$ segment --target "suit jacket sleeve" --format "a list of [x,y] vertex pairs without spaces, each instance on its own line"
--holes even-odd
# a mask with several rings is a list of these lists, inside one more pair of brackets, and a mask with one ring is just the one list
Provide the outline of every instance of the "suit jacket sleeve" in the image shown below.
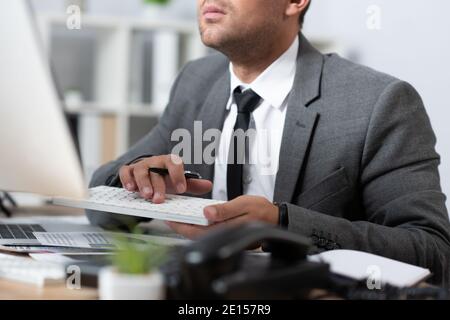
[[[179,75],[172,88],[168,105],[160,120],[153,130],[144,137],[122,156],[116,160],[104,165],[94,172],[89,187],[94,187],[104,185],[118,187],[122,187],[118,173],[122,166],[130,164],[136,160],[145,157],[169,154],[171,134],[177,125],[176,120],[180,118],[176,113],[173,102],[176,96],[178,84],[183,76],[183,73],[187,66],[185,66]],[[134,227],[137,223],[147,220],[139,218],[109,213],[87,210],[86,213],[91,224],[108,229],[123,229],[128,230]]]
[[319,250],[339,248],[365,251],[428,268],[434,273],[434,281],[438,283],[449,283],[450,235],[450,226],[445,201],[445,195],[441,192],[438,168],[441,159],[435,150],[435,137],[421,99],[415,90],[408,84],[397,80],[386,88],[373,109],[367,133],[361,161],[359,185],[361,200],[364,206],[366,221],[351,221],[309,210],[294,205],[288,204],[289,229],[308,236],[312,236]]

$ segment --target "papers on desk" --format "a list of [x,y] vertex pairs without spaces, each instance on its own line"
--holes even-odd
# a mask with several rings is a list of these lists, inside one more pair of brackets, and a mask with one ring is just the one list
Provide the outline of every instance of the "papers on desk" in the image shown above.
[[368,253],[350,250],[335,250],[308,257],[310,260],[316,262],[324,262],[330,264],[330,269],[334,273],[358,280],[363,280],[369,278],[380,281],[380,283],[393,285],[399,287],[411,287],[424,280],[431,275],[430,270]]
[[144,244],[150,242],[161,245],[174,246],[185,245],[190,242],[189,240],[159,236],[128,234],[120,234],[109,232],[34,232],[36,239],[44,246],[52,247],[75,248],[83,248],[93,250],[109,250],[118,249],[115,243],[115,239],[118,237],[122,238],[126,237],[130,241]]
[[113,249],[117,246],[113,242],[113,238],[106,233],[98,232],[34,232],[34,235],[39,242],[43,245],[48,246],[73,247],[78,248],[101,249]]
[[108,257],[114,254],[110,252],[88,252],[83,254],[70,254],[48,253],[32,253],[28,255],[35,260],[45,262],[58,264],[63,265],[67,265],[68,263],[85,262],[89,262],[93,260],[93,258],[97,257],[101,258],[102,257]]
[[106,250],[97,249],[93,249],[73,247],[48,246],[41,245],[0,245],[0,252],[11,253],[23,254],[42,253],[68,254],[83,254],[87,253],[92,254],[99,252],[103,252]]

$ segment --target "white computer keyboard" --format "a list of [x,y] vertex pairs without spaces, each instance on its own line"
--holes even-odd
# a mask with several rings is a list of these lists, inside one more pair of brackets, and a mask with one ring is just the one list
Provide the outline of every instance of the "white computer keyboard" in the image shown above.
[[204,217],[203,210],[206,206],[223,203],[223,201],[212,200],[178,195],[166,195],[166,201],[162,204],[155,204],[148,200],[141,198],[139,194],[135,192],[130,192],[124,189],[104,186],[89,189],[89,198],[84,200],[71,199],[65,198],[53,198],[53,204],[58,205],[86,209],[128,215],[147,218],[201,225],[209,225],[208,220]]
[[28,258],[5,254],[0,254],[0,278],[27,283],[39,286],[43,286],[64,283],[66,276],[65,271],[62,265],[39,261]]

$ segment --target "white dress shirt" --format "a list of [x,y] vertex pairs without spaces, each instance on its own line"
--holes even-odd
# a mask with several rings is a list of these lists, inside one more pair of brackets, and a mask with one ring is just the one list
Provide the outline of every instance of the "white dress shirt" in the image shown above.
[[232,64],[230,64],[231,82],[231,94],[226,107],[228,111],[225,121],[215,162],[215,171],[212,198],[219,200],[227,200],[227,164],[231,139],[237,116],[237,106],[233,97],[233,91],[240,86],[244,90],[251,89],[261,97],[262,101],[258,108],[252,113],[250,128],[256,130],[256,139],[251,139],[249,147],[249,158],[244,166],[243,174],[244,194],[262,196],[273,202],[275,182],[279,164],[279,156],[285,120],[288,97],[292,89],[296,72],[299,43],[298,37],[296,37],[290,48],[273,63],[250,84],[242,83],[234,73]]

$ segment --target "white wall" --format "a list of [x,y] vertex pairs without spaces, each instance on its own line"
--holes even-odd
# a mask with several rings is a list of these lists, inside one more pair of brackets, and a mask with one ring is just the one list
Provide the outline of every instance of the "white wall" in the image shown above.
[[[331,38],[356,53],[359,61],[376,69],[393,75],[409,82],[418,90],[423,99],[438,138],[437,148],[442,157],[442,164],[440,168],[443,188],[450,197],[450,57],[450,20],[448,16],[450,9],[450,1],[446,0],[423,1],[417,0],[378,0],[374,1],[362,0],[312,0],[312,8],[306,19],[305,33],[310,36]],[[365,10],[371,5],[378,5],[381,10],[381,30],[369,30],[366,25],[368,15]]]

